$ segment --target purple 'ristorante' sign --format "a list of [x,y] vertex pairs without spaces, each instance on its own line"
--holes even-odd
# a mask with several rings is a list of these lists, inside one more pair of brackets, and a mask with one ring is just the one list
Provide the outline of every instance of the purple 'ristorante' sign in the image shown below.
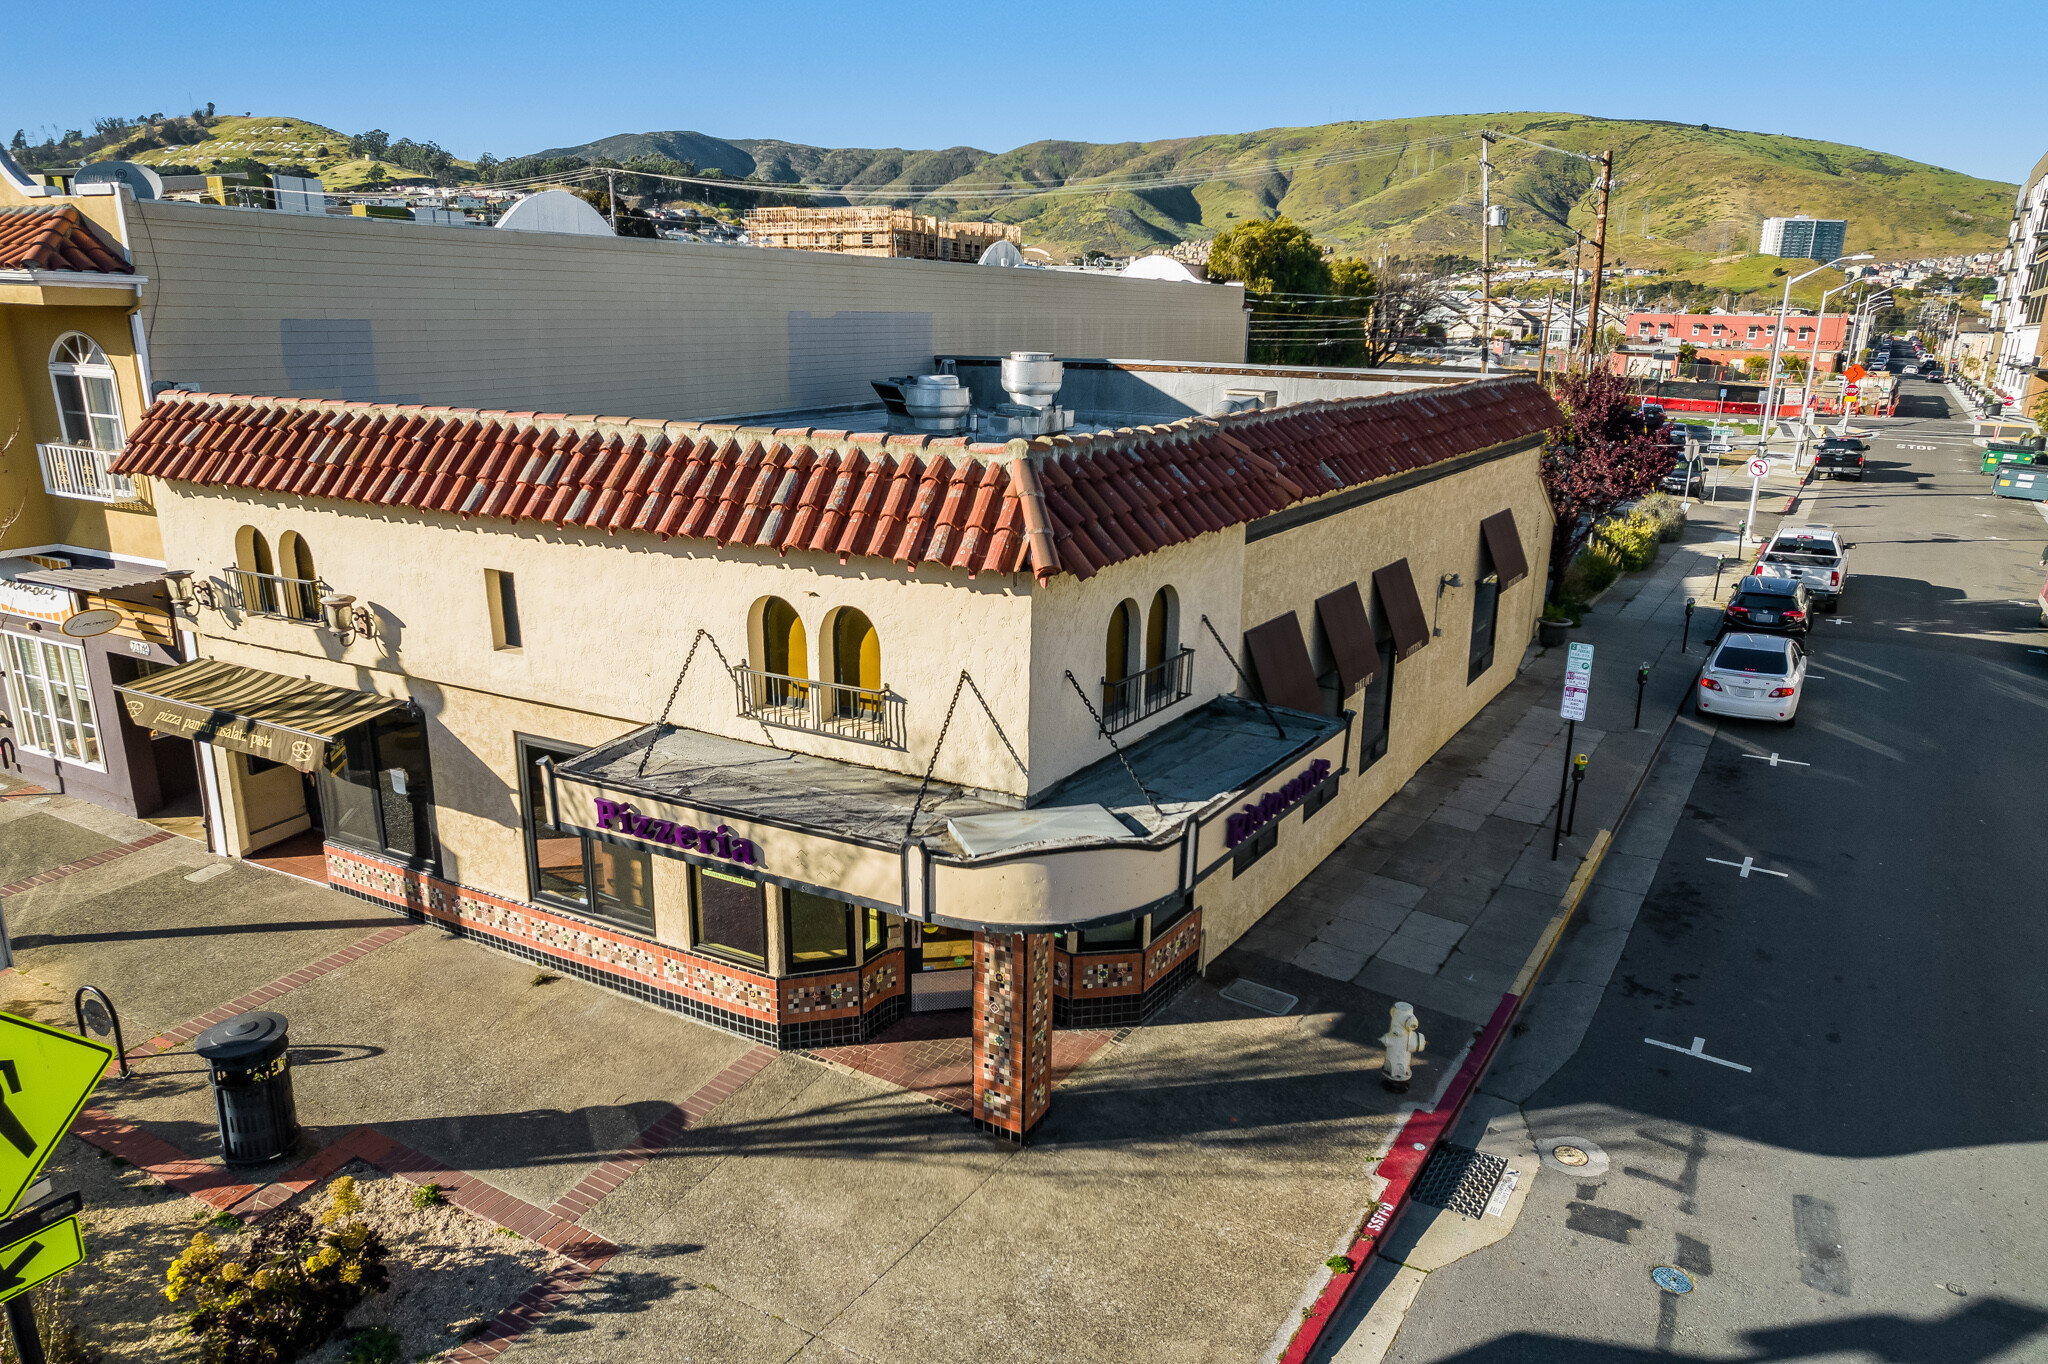
[[596,798],[595,803],[599,828],[749,866],[758,865],[760,853],[752,840],[735,836],[728,826],[721,824],[715,829],[704,829],[641,815],[631,804]]
[[1331,771],[1331,762],[1318,758],[1294,778],[1275,791],[1264,794],[1256,803],[1245,805],[1239,813],[1229,816],[1226,821],[1225,847],[1234,847],[1280,816],[1323,783]]

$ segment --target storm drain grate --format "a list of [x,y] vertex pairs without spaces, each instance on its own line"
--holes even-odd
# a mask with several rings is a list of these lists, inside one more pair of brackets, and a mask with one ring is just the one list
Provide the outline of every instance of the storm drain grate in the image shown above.
[[1423,1167],[1410,1193],[1414,1200],[1477,1219],[1486,1211],[1488,1202],[1509,1166],[1503,1158],[1451,1143],[1441,1143]]

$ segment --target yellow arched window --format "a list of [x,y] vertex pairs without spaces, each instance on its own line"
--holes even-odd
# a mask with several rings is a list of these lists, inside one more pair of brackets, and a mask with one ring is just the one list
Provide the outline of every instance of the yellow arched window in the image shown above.
[[268,542],[260,531],[250,526],[243,526],[236,534],[236,589],[243,609],[257,614],[279,614],[279,607],[275,580],[276,568]]
[[1165,671],[1152,672],[1181,652],[1178,596],[1171,587],[1161,587],[1154,596],[1146,622],[1144,663],[1148,673],[1147,698],[1160,695],[1175,687],[1175,680]]
[[836,614],[834,622],[834,681],[843,685],[878,691],[882,687],[879,640],[873,624],[861,611],[844,607]]
[[762,680],[766,691],[762,701],[771,706],[801,706],[808,700],[809,688],[789,679],[807,678],[809,674],[807,636],[802,620],[793,606],[781,598],[769,597],[761,604],[759,618],[761,668],[764,672],[775,675]]
[[1126,599],[1112,611],[1105,638],[1103,707],[1106,713],[1116,713],[1128,708],[1131,701],[1125,681],[1141,669],[1138,661],[1142,630],[1138,607],[1135,602]]
[[320,618],[319,596],[316,567],[310,546],[303,536],[293,531],[287,531],[279,538],[278,557],[281,579],[279,596],[285,614],[300,619],[315,620]]

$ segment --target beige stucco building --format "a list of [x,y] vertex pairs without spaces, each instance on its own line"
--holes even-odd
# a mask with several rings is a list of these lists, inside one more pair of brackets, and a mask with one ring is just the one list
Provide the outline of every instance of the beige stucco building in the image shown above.
[[[1019,1136],[1045,1111],[1051,1028],[1140,1019],[1239,937],[1513,677],[1538,609],[1550,522],[1536,458],[1555,409],[1535,384],[1427,376],[1073,360],[1059,398],[1079,411],[1071,433],[997,443],[897,431],[880,409],[734,425],[178,393],[160,400],[116,468],[153,479],[171,574],[201,661],[123,690],[132,724],[202,741],[220,850],[243,855],[297,841],[319,852],[332,884],[781,1047],[861,1040],[907,1011],[974,1005],[977,1121]],[[980,403],[991,397],[992,363],[961,355],[951,364]]]

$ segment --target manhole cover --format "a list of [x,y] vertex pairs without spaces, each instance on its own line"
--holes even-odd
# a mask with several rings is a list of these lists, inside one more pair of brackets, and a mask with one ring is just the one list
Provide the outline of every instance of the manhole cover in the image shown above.
[[1240,978],[1232,982],[1219,991],[1223,998],[1272,1015],[1284,1015],[1298,1003],[1298,996]]
[[1561,1144],[1553,1148],[1553,1154],[1560,1164],[1575,1167],[1583,1167],[1589,1163],[1590,1158],[1586,1151],[1579,1147],[1568,1144]]
[[1651,1272],[1651,1277],[1654,1283],[1663,1290],[1676,1294],[1686,1294],[1693,1291],[1694,1284],[1690,1276],[1684,1271],[1672,1266],[1657,1266]]
[[1416,1179],[1411,1195],[1416,1201],[1458,1213],[1472,1219],[1481,1217],[1508,1167],[1503,1158],[1451,1143],[1442,1143],[1430,1158]]

